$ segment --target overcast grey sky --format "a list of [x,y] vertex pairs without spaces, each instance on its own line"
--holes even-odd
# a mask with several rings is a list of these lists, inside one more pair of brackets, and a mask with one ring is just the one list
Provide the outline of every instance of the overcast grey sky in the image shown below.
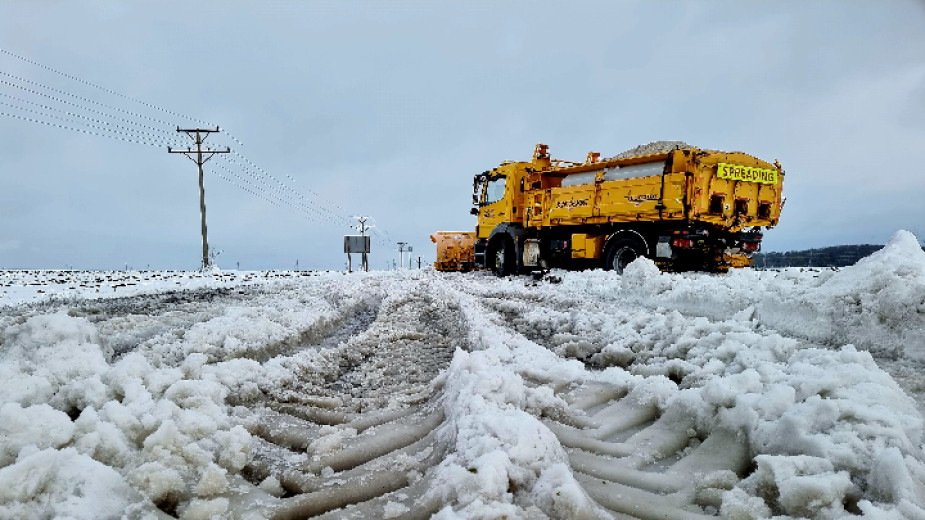
[[[472,176],[505,160],[529,160],[535,143],[547,143],[556,158],[582,160],[590,149],[608,156],[653,140],[682,140],[704,148],[740,150],[784,165],[787,202],[779,227],[766,233],[765,251],[861,242],[882,244],[899,228],[925,235],[925,168],[919,156],[925,149],[925,1],[747,2],[263,2],[91,2],[7,1],[0,4],[0,45],[2,49],[151,105],[137,103],[0,53],[0,112],[93,131],[91,126],[141,128],[161,147],[130,143],[0,115],[0,268],[198,268],[201,254],[196,165],[165,150],[173,127],[218,124],[242,143],[214,134],[207,143],[232,147],[259,168],[247,166],[264,181],[250,178],[243,167],[219,158],[207,164],[206,185],[210,245],[223,251],[217,263],[224,268],[306,268],[343,268],[342,236],[351,232],[340,219],[319,219],[311,212],[372,215],[391,241],[407,240],[426,261],[433,261],[431,231],[473,229],[476,218],[469,215]],[[302,209],[271,205],[215,175],[243,184],[235,173]],[[379,245],[370,259],[373,268],[383,268],[398,254]],[[84,107],[118,115],[123,121],[84,111]],[[286,186],[261,177],[266,172]]]

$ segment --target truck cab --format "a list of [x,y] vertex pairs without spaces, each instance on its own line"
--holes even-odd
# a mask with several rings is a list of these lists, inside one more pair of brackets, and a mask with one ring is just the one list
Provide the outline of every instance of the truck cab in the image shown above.
[[517,240],[511,240],[511,231],[515,236],[523,229],[524,205],[523,180],[531,163],[505,161],[495,168],[475,176],[473,183],[473,201],[474,207],[470,212],[478,217],[474,250],[475,265],[479,267],[488,267],[495,265],[499,252],[501,267],[513,268],[515,254],[519,254]]
[[478,215],[477,238],[488,239],[492,230],[502,223],[515,223],[522,224],[523,216],[523,194],[521,180],[524,176],[526,163],[512,163],[506,162],[494,169],[475,176],[474,183],[473,204],[478,207],[473,209],[473,213]]

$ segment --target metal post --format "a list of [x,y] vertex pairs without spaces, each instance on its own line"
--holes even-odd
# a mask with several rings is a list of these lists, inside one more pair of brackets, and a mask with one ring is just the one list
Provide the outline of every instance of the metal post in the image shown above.
[[398,242],[399,249],[400,255],[399,266],[403,268],[403,254],[405,250],[404,248],[407,243],[403,242]]
[[[355,216],[354,218],[358,220],[360,224],[354,228],[361,230],[361,236],[365,237],[365,232],[367,228],[373,226],[367,226],[366,221],[371,217],[365,216]],[[364,247],[361,256],[362,269],[367,272],[369,270],[367,253],[365,249],[365,238],[364,241]]]

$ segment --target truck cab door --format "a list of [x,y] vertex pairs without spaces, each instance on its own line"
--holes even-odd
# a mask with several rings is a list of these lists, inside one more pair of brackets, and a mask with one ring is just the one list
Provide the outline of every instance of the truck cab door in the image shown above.
[[507,187],[508,179],[506,175],[488,176],[482,192],[482,197],[479,205],[478,228],[478,238],[488,238],[492,231],[498,224],[510,221],[509,208],[510,204],[506,192],[511,188]]

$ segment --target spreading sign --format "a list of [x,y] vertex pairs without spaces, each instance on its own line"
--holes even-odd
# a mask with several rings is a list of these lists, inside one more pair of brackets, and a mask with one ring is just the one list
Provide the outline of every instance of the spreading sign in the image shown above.
[[722,163],[718,163],[718,177],[724,179],[742,181],[756,182],[766,184],[776,184],[778,172],[775,170],[749,167]]

